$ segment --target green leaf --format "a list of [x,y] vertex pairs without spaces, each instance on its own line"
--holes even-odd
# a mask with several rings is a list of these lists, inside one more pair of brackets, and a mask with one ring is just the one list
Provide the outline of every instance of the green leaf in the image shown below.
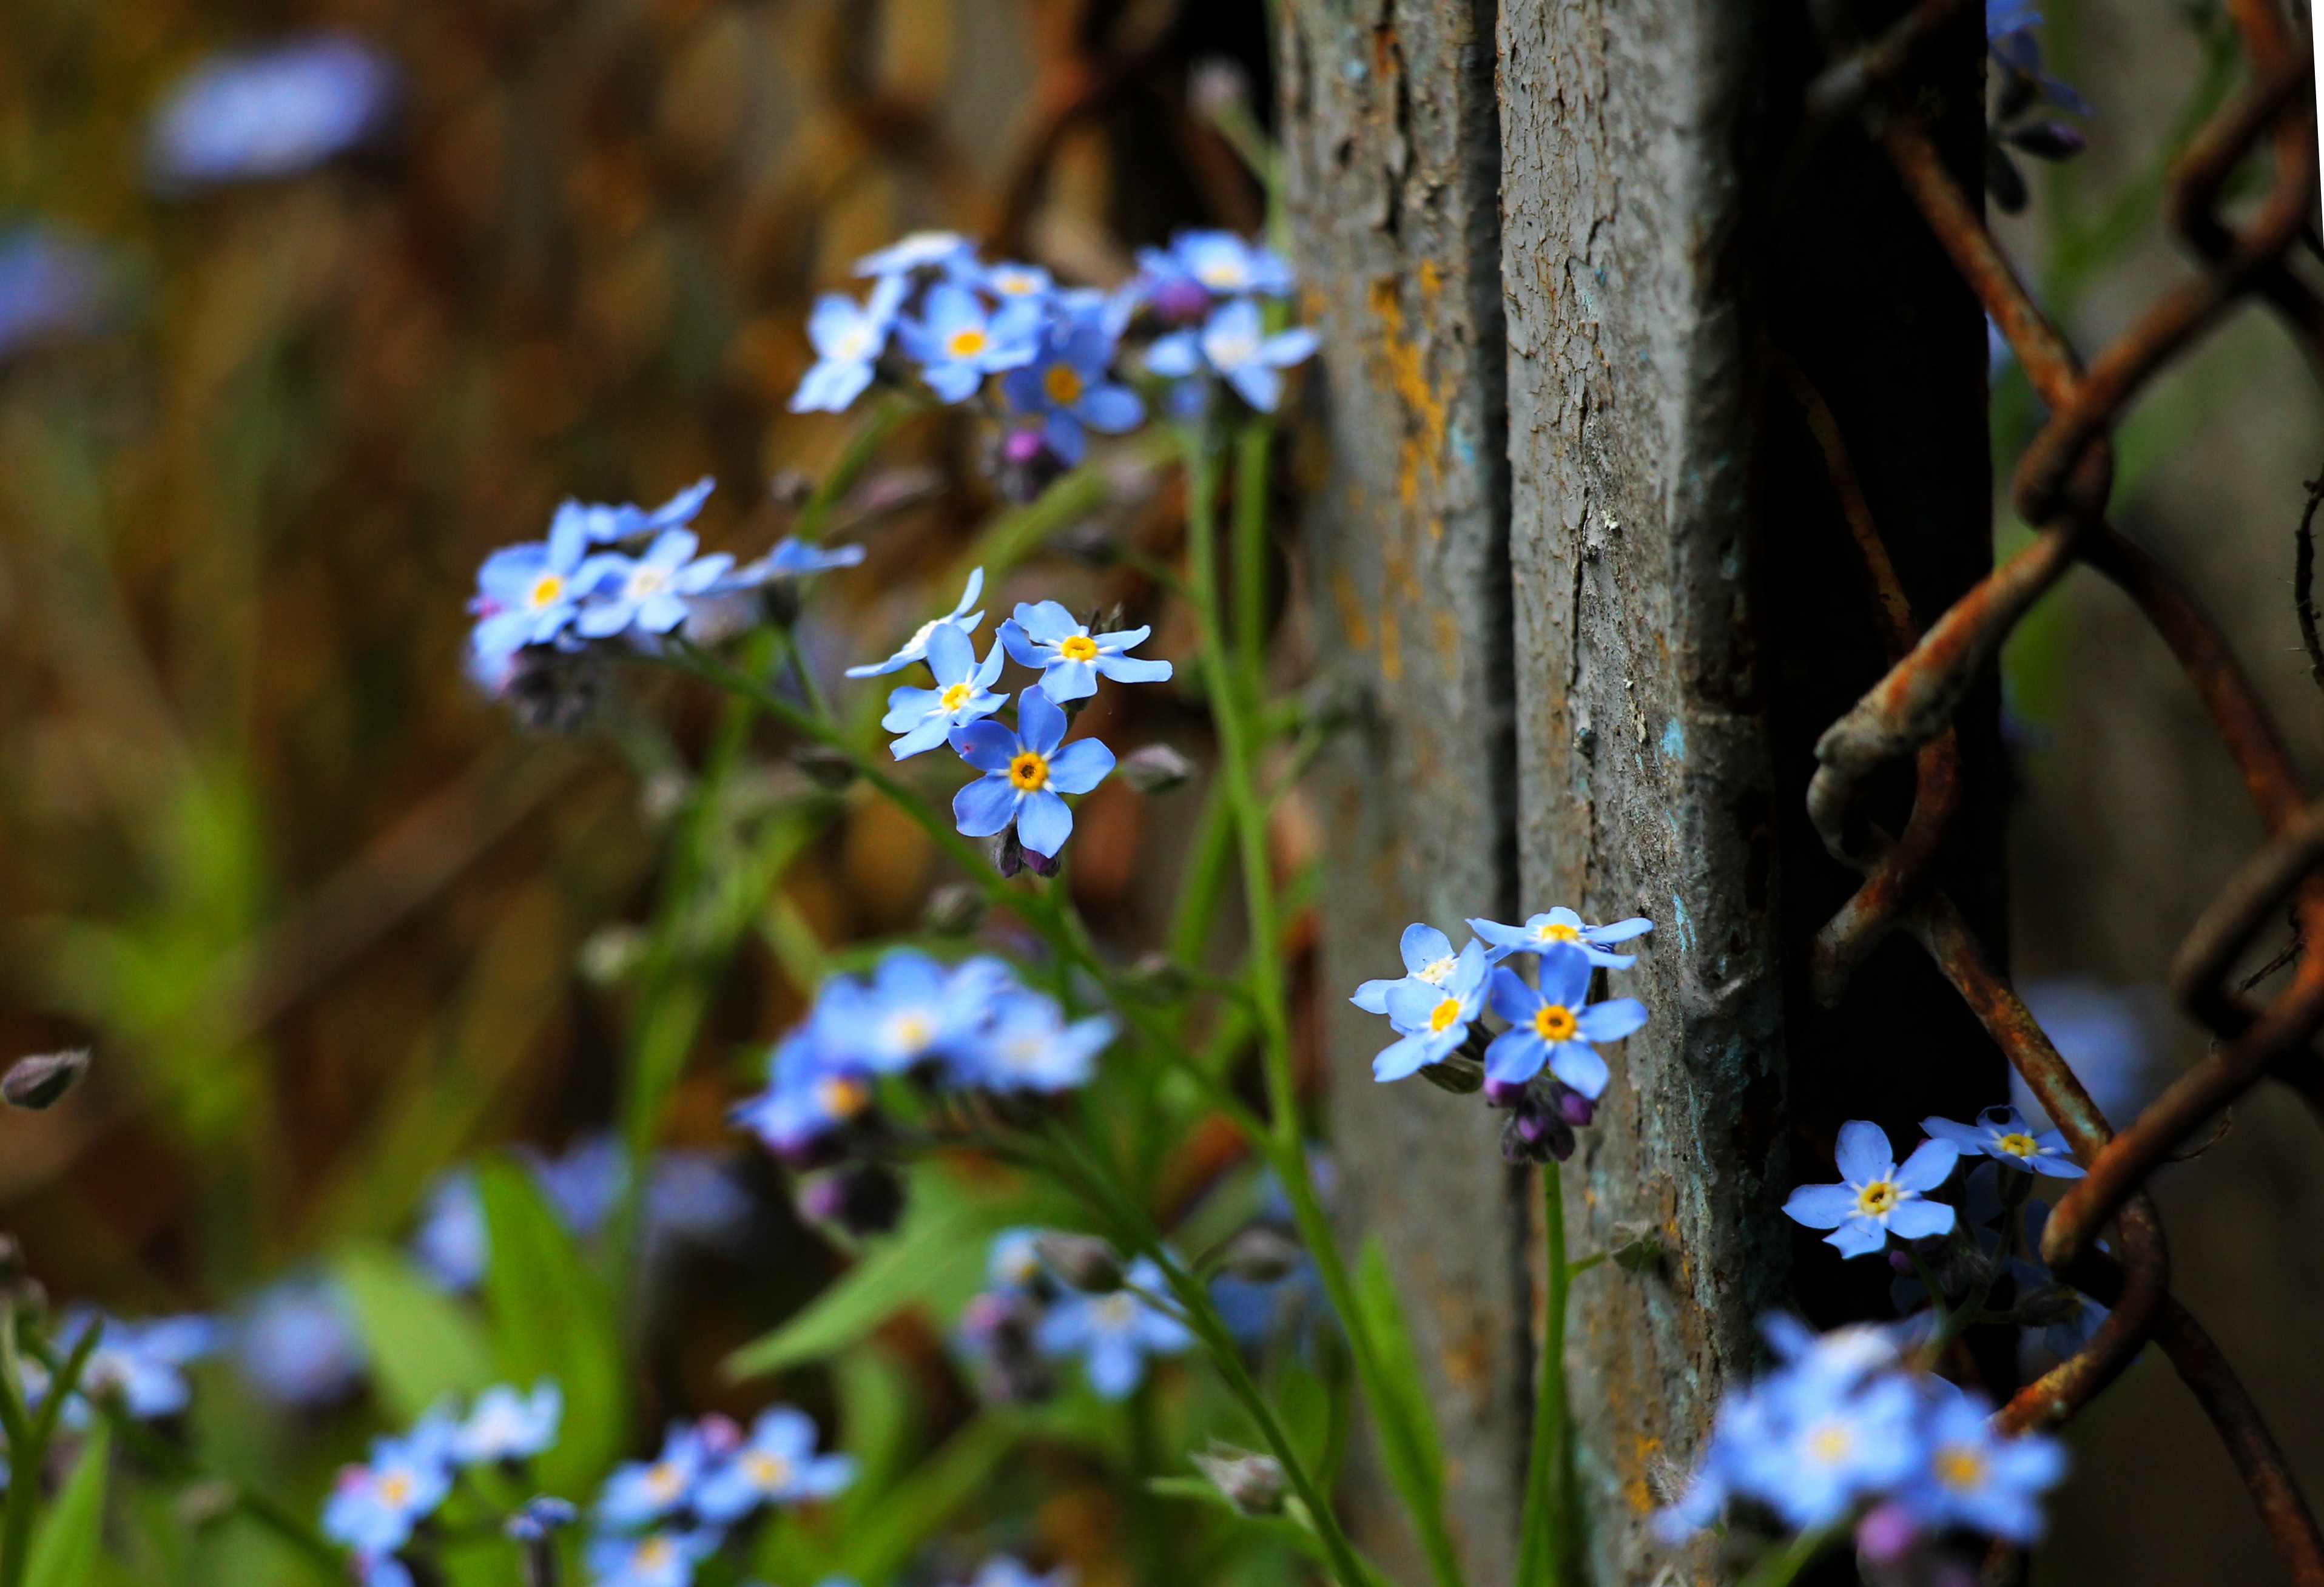
[[1442,1488],[1442,1454],[1432,1412],[1425,1397],[1418,1355],[1407,1330],[1384,1250],[1376,1235],[1368,1238],[1361,1251],[1354,1289],[1368,1331],[1379,1355],[1382,1379],[1371,1408],[1390,1478],[1406,1505],[1415,1514],[1436,1512]]
[[843,1532],[837,1551],[837,1573],[854,1582],[884,1583],[897,1575],[932,1535],[985,1485],[996,1467],[1018,1443],[1019,1429],[1010,1418],[986,1410],[966,1424],[918,1467]]
[[466,1306],[436,1288],[402,1253],[381,1243],[367,1241],[347,1246],[333,1261],[332,1269],[350,1302],[371,1362],[374,1380],[389,1416],[399,1423],[412,1421],[447,1393],[470,1394],[493,1381],[493,1351],[483,1326]]
[[34,1535],[25,1580],[26,1587],[91,1587],[99,1567],[108,1461],[109,1433],[101,1424],[91,1431],[71,1475]]
[[891,1352],[874,1343],[848,1352],[836,1361],[834,1374],[840,1411],[841,1446],[857,1461],[855,1480],[841,1500],[844,1516],[882,1495],[899,1477],[909,1458],[918,1419],[908,1371]]
[[527,1389],[542,1377],[553,1378],[563,1389],[564,1408],[559,1442],[538,1462],[542,1489],[575,1500],[585,1499],[626,1443],[625,1364],[614,1306],[564,1226],[544,1202],[531,1176],[520,1164],[503,1155],[480,1162],[476,1179],[489,1232],[491,1258],[484,1290],[500,1377]]
[[1008,1221],[1004,1213],[989,1204],[944,1191],[942,1180],[922,1174],[915,1179],[904,1225],[893,1237],[869,1244],[866,1255],[825,1292],[784,1324],[731,1355],[724,1365],[727,1375],[739,1380],[838,1354],[905,1308],[922,1303],[945,1315],[964,1303],[983,1282],[988,1237]]

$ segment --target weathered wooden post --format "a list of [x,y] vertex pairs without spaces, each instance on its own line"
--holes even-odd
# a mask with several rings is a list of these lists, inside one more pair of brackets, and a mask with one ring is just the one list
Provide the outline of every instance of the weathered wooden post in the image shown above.
[[[1378,1233],[1394,1261],[1449,1454],[1451,1513],[1472,1583],[1511,1581],[1527,1426],[1539,1194],[1498,1158],[1495,1119],[1471,1102],[1369,1081],[1379,1025],[1327,995],[1393,968],[1402,925],[1573,905],[1593,920],[1645,913],[1661,923],[1624,986],[1651,1004],[1564,1183],[1570,1245],[1589,1251],[1644,1223],[1665,1248],[1656,1271],[1593,1270],[1577,1287],[1568,1345],[1591,1581],[1646,1586],[1678,1560],[1645,1528],[1665,1479],[1692,1453],[1726,1382],[1755,1363],[1758,1315],[1789,1299],[1825,1324],[1876,1309],[1869,1285],[1791,1282],[1799,1234],[1778,1216],[1796,1136],[1812,1177],[1840,1118],[1868,1115],[1901,1132],[1923,1112],[1997,1100],[1998,1061],[1923,962],[1891,945],[1834,1010],[1807,993],[1806,943],[1856,880],[1822,852],[1801,811],[1814,737],[1886,665],[1837,503],[1766,361],[1778,344],[1830,392],[1869,503],[1917,608],[1934,614],[1990,561],[1980,318],[1857,126],[1836,127],[1781,192],[1775,181],[1817,52],[1803,9],[1696,0],[1511,0],[1508,5],[1291,0],[1282,27],[1284,135],[1299,263],[1325,338],[1324,417],[1333,462],[1310,509],[1310,605],[1321,650],[1369,690],[1367,723],[1320,784],[1337,846],[1323,956],[1349,1231]],[[1945,881],[1999,940],[1991,697],[1963,718],[1970,807]],[[1923,96],[1945,148],[1972,173],[1982,136],[1978,31],[1969,15],[1929,66]]]

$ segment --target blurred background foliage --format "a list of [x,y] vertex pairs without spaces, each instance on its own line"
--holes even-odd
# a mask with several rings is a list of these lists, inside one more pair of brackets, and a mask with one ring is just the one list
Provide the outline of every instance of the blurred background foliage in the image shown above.
[[[1256,228],[1263,196],[1223,140],[1187,107],[1192,64],[1234,60],[1268,96],[1261,7],[1165,0],[362,0],[321,7],[214,0],[28,0],[0,10],[0,229],[38,224],[94,245],[99,290],[70,337],[0,349],[0,1039],[11,1052],[93,1043],[98,1075],[54,1114],[0,1118],[0,1203],[50,1290],[140,1314],[238,1306],[261,1287],[322,1262],[375,1306],[410,1305],[419,1342],[373,1368],[379,1419],[408,1418],[475,1343],[419,1296],[395,1251],[439,1172],[496,1141],[563,1150],[614,1123],[625,1051],[647,1052],[673,1091],[644,1125],[661,1144],[710,1149],[757,1202],[748,1239],[659,1264],[637,1426],[678,1409],[749,1411],[771,1386],[737,1386],[719,1362],[813,1295],[839,1255],[794,1220],[776,1176],[724,1121],[834,946],[913,925],[939,874],[921,835],[878,803],[837,793],[802,807],[797,771],[744,752],[704,812],[691,774],[719,744],[707,697],[667,681],[626,682],[586,739],[521,736],[463,679],[464,605],[488,549],[536,535],[560,498],[657,501],[706,473],[721,484],[700,523],[707,547],[755,554],[781,529],[783,478],[831,465],[851,421],[784,409],[807,363],[805,309],[863,254],[914,226],[948,226],[1087,281],[1119,280],[1134,247],[1190,223]],[[153,106],[205,58],[318,28],[346,30],[383,51],[399,78],[386,134],[311,173],[167,191],[150,174]],[[806,639],[831,667],[925,604],[997,503],[970,421],[941,412],[911,422],[852,505],[870,564],[828,579]],[[269,1416],[222,1363],[204,1370],[199,1443],[302,1506],[359,1441],[348,1420]],[[907,1329],[877,1361],[851,1357],[841,1384],[896,1464],[965,1413],[933,1346]],[[1143,807],[1112,788],[1084,807],[1075,889],[1100,925],[1133,938],[1157,923],[1134,885]],[[182,1579],[255,1582],[306,1567],[249,1531]],[[1107,1517],[1075,1514],[1067,1482],[1048,1545],[1103,1573]],[[1083,606],[1145,594],[1136,576],[1060,566],[1042,588]],[[1093,504],[1168,535],[1148,480]],[[1165,737],[1186,711],[1170,697],[1144,706]],[[494,1234],[514,1213],[485,1171]],[[828,1410],[821,1378],[784,1387]],[[638,975],[660,975],[642,1029]]]

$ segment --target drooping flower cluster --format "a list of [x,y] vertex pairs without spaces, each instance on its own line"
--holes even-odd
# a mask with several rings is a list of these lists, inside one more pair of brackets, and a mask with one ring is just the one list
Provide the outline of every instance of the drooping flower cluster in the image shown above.
[[[1533,916],[1519,927],[1472,918],[1472,939],[1456,954],[1444,933],[1421,922],[1406,927],[1399,944],[1407,972],[1402,978],[1363,983],[1350,1001],[1361,1010],[1387,1015],[1397,1039],[1380,1051],[1372,1064],[1376,1081],[1388,1082],[1419,1074],[1455,1092],[1484,1088],[1488,1104],[1513,1111],[1502,1144],[1511,1161],[1563,1159],[1574,1149],[1573,1128],[1589,1124],[1610,1074],[1594,1045],[1620,1040],[1645,1024],[1648,1010],[1634,997],[1589,1001],[1593,973],[1600,968],[1628,968],[1636,959],[1608,949],[1653,929],[1653,922],[1639,917],[1600,927],[1586,926],[1574,911],[1561,907]],[[1536,982],[1528,983],[1508,961],[1524,954],[1537,959]],[[1508,1026],[1489,1039],[1481,1022],[1488,1007]]]
[[1686,1493],[1656,1518],[1657,1531],[1674,1542],[1713,1522],[1733,1503],[1757,1506],[1784,1527],[1804,1531],[1861,1518],[1860,1544],[1892,1558],[1956,1527],[2018,1543],[2032,1542],[2042,1531],[2040,1496],[2063,1478],[2063,1446],[2039,1435],[2009,1437],[1993,1424],[1990,1404],[1913,1365],[1919,1335],[1912,1325],[1855,1324],[1819,1336],[1792,1318],[1768,1318],[1765,1331],[1781,1363],[1776,1370],[1727,1397]]
[[693,1579],[694,1565],[718,1550],[733,1528],[760,1510],[826,1499],[844,1490],[855,1478],[855,1462],[845,1454],[817,1453],[818,1434],[811,1418],[793,1407],[776,1406],[760,1414],[747,1433],[723,1416],[671,1424],[654,1459],[622,1463],[608,1477],[591,1512],[595,1534],[586,1553],[595,1581],[611,1587],[678,1587]]
[[366,1587],[402,1587],[413,1579],[408,1567],[396,1557],[452,1495],[464,1470],[479,1465],[505,1466],[521,1472],[524,1463],[556,1444],[563,1412],[562,1393],[556,1382],[543,1379],[528,1395],[509,1385],[496,1385],[480,1393],[464,1417],[448,1402],[429,1410],[405,1434],[374,1438],[366,1462],[342,1467],[323,1508],[322,1527],[325,1536],[350,1549]]
[[1223,380],[1255,409],[1271,412],[1280,400],[1281,371],[1310,356],[1316,342],[1308,329],[1269,329],[1264,302],[1289,293],[1292,272],[1278,257],[1227,232],[1182,233],[1167,250],[1141,250],[1139,272],[1111,292],[1060,285],[1038,265],[981,261],[971,240],[948,231],[915,234],[858,262],[857,273],[873,283],[862,300],[835,292],[818,300],[807,328],[816,358],[791,399],[792,411],[844,411],[880,379],[900,383],[908,375],[943,404],[958,404],[997,392],[1002,433],[996,468],[1006,491],[1021,500],[1086,455],[1089,433],[1124,434],[1145,420],[1145,403],[1122,378],[1124,337],[1145,322],[1160,334],[1143,356],[1144,369],[1170,382],[1170,405],[1182,413],[1199,411],[1215,381]]
[[972,1301],[960,1322],[957,1342],[988,1398],[1024,1402],[1045,1398],[1056,1389],[1055,1364],[1077,1358],[1092,1391],[1103,1399],[1121,1399],[1144,1381],[1148,1357],[1180,1353],[1193,1342],[1193,1335],[1167,1306],[1163,1274],[1152,1258],[1141,1256],[1125,1264],[1102,1241],[1087,1237],[1019,1227],[996,1235],[988,1257],[988,1287]]
[[861,1230],[887,1227],[901,1207],[893,1175],[875,1160],[889,1133],[878,1100],[881,1084],[909,1086],[924,1096],[967,1090],[999,1097],[1055,1093],[1085,1084],[1117,1027],[1107,1015],[1069,1020],[1054,998],[1022,984],[1008,964],[983,955],[948,966],[915,949],[896,949],[884,956],[867,981],[842,974],[825,980],[806,1018],[777,1043],[770,1058],[769,1088],[739,1104],[731,1116],[796,1169],[843,1167],[808,1186],[801,1199],[810,1214]]

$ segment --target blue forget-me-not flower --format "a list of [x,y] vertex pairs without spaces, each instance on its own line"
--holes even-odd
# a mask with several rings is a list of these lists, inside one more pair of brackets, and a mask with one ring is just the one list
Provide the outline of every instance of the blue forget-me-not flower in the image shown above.
[[1045,857],[1054,856],[1070,836],[1074,817],[1060,795],[1087,793],[1113,770],[1116,756],[1102,742],[1087,738],[1062,745],[1068,721],[1060,706],[1037,685],[1020,692],[1016,730],[991,720],[977,721],[953,734],[950,742],[964,760],[984,775],[964,785],[954,798],[956,829],[967,836],[993,836],[1014,826],[1022,847]]
[[1397,987],[1416,981],[1431,987],[1441,986],[1459,960],[1447,935],[1434,927],[1419,922],[1406,926],[1399,939],[1399,950],[1406,967],[1406,976],[1395,979],[1377,979],[1362,983],[1350,1000],[1357,1008],[1374,1014],[1387,1014],[1388,995]]
[[1131,390],[1110,378],[1116,341],[1102,320],[1102,304],[1094,311],[1059,316],[1046,328],[1034,360],[1007,374],[1002,391],[1013,409],[1041,418],[1043,441],[1065,466],[1078,465],[1086,454],[1085,429],[1118,435],[1136,428],[1144,419],[1144,405]]
[[1024,989],[1010,989],[993,1000],[989,1027],[973,1047],[972,1058],[957,1066],[959,1082],[999,1092],[1028,1091],[1052,1093],[1085,1084],[1093,1074],[1097,1055],[1112,1041],[1118,1029],[1111,1018],[1098,1014],[1068,1023],[1053,999]]
[[956,624],[942,622],[932,630],[926,642],[926,658],[936,687],[898,687],[890,693],[888,711],[881,724],[884,730],[902,735],[890,742],[891,755],[899,761],[938,746],[954,731],[1004,706],[1006,697],[991,690],[1005,662],[1002,644],[997,641],[980,662],[969,634]]
[[493,1385],[478,1394],[468,1415],[451,1435],[450,1450],[453,1460],[462,1465],[526,1460],[541,1453],[556,1443],[562,1416],[563,1397],[558,1382],[543,1378],[527,1396],[510,1384]]
[[69,1352],[92,1325],[102,1329],[83,1369],[77,1395],[68,1402],[62,1416],[68,1426],[86,1426],[88,1412],[83,1398],[115,1398],[128,1415],[142,1420],[171,1416],[186,1408],[192,1396],[182,1368],[217,1351],[224,1332],[215,1319],[193,1314],[135,1322],[123,1321],[86,1307],[66,1313],[56,1330],[55,1343],[60,1352]]
[[989,1015],[992,997],[1008,981],[999,961],[981,956],[949,968],[915,949],[899,948],[882,956],[869,983],[835,976],[821,989],[811,1028],[816,1038],[876,1074],[896,1074],[958,1054],[977,1039]]
[[1940,1117],[1923,1119],[1923,1127],[1929,1136],[1951,1141],[1964,1153],[1982,1153],[2012,1167],[2043,1176],[2064,1178],[2082,1177],[2086,1170],[2072,1159],[2061,1131],[2052,1130],[2038,1135],[2015,1107],[1998,1106],[1981,1111],[1975,1124],[1968,1125]]
[[1467,923],[1479,938],[1488,945],[1489,958],[1496,964],[1516,953],[1541,954],[1560,943],[1581,947],[1591,964],[1612,968],[1627,968],[1635,963],[1635,955],[1607,952],[1609,946],[1628,941],[1654,929],[1653,920],[1636,917],[1603,926],[1586,926],[1575,911],[1561,906],[1529,918],[1519,927],[1471,918]]
[[859,678],[892,673],[926,659],[928,641],[940,624],[952,624],[965,632],[973,632],[982,622],[982,611],[971,612],[981,594],[985,577],[982,567],[973,568],[966,581],[963,595],[952,612],[923,623],[898,650],[881,662],[856,665],[844,669],[847,678]]
[[1990,1406],[1977,1396],[1932,1378],[1919,1439],[1914,1441],[1919,1457],[1893,1496],[1911,1518],[1932,1531],[1958,1527],[2023,1545],[2036,1541],[2043,1529],[2040,1496],[2064,1478],[2067,1462],[2063,1447],[2054,1439],[2038,1435],[2006,1436],[1992,1424]]
[[810,1155],[822,1142],[861,1119],[872,1105],[873,1093],[868,1077],[853,1060],[832,1053],[805,1031],[792,1033],[778,1043],[770,1061],[769,1089],[737,1104],[728,1115],[733,1122],[757,1134],[770,1151],[788,1160]]
[[472,646],[480,657],[499,660],[525,646],[558,640],[576,615],[584,588],[577,579],[589,543],[582,517],[560,512],[552,522],[549,539],[543,542],[526,542],[501,549],[487,558],[478,572],[478,593],[469,607],[480,619],[473,632]]
[[1221,306],[1200,329],[1178,331],[1157,340],[1148,349],[1147,365],[1155,374],[1173,380],[1192,376],[1207,368],[1227,381],[1252,409],[1272,413],[1281,397],[1282,370],[1308,359],[1318,345],[1314,331],[1300,326],[1269,335],[1265,331],[1259,306],[1249,298],[1237,298]]
[[1040,689],[1059,704],[1095,695],[1099,675],[1123,683],[1166,681],[1174,675],[1169,660],[1130,658],[1125,651],[1143,641],[1151,632],[1148,626],[1093,634],[1056,601],[1046,600],[1034,604],[1019,604],[1011,618],[1001,624],[1000,636],[1010,655],[1020,664],[1041,670]]
[[1147,1356],[1181,1352],[1192,1342],[1192,1336],[1182,1324],[1157,1309],[1136,1291],[1160,1292],[1164,1277],[1152,1259],[1140,1256],[1125,1271],[1127,1287],[1101,1295],[1066,1293],[1042,1318],[1036,1331],[1037,1344],[1048,1355],[1081,1357],[1091,1387],[1102,1399],[1120,1399],[1134,1390],[1144,1377]]
[[906,350],[920,362],[922,379],[944,402],[957,403],[974,394],[987,375],[1028,364],[1038,355],[1043,312],[1038,301],[1014,300],[991,311],[966,288],[946,283],[930,289],[918,319],[903,321],[899,331]]
[[1387,994],[1385,1010],[1399,1038],[1377,1055],[1372,1065],[1376,1081],[1386,1082],[1405,1078],[1426,1066],[1447,1058],[1467,1040],[1470,1025],[1483,1012],[1489,968],[1481,945],[1472,941],[1462,951],[1439,984],[1416,975],[1394,985]]
[[702,1480],[694,1497],[695,1509],[706,1520],[727,1526],[762,1504],[781,1504],[829,1498],[846,1488],[855,1476],[855,1462],[849,1454],[816,1453],[817,1432],[813,1420],[795,1407],[777,1406],[760,1413],[746,1441]]
[[875,362],[886,347],[908,284],[903,276],[891,274],[878,279],[867,300],[860,304],[845,294],[827,293],[819,298],[808,319],[807,333],[818,360],[806,374],[789,402],[791,411],[844,411],[871,383]]
[[0,359],[39,343],[75,334],[90,326],[99,314],[107,256],[94,245],[51,226],[27,225],[0,234]]
[[706,594],[732,568],[733,558],[723,552],[697,558],[698,539],[689,529],[673,528],[663,531],[641,556],[633,558],[616,552],[598,553],[583,565],[576,579],[586,593],[573,626],[587,638],[609,638],[632,630],[646,634],[666,634],[686,621],[688,597]]
[[1545,1066],[1568,1087],[1594,1101],[1602,1092],[1609,1076],[1607,1066],[1591,1044],[1618,1040],[1642,1027],[1648,1016],[1645,1005],[1633,997],[1585,1004],[1592,966],[1580,945],[1560,942],[1541,952],[1538,990],[1527,985],[1505,965],[1495,967],[1489,981],[1492,1010],[1512,1024],[1488,1047],[1485,1061],[1487,1078],[1507,1084],[1527,1082]]
[[624,1462],[608,1477],[600,1492],[595,1507],[596,1525],[604,1529],[632,1528],[656,1522],[689,1504],[711,1456],[701,1430],[689,1424],[674,1421],[669,1427],[662,1448],[651,1462]]
[[1833,1230],[1825,1241],[1850,1259],[1881,1250],[1892,1232],[1907,1241],[1946,1233],[1955,1226],[1955,1209],[1950,1205],[1924,1199],[1924,1193],[1941,1186],[1956,1164],[1960,1149],[1951,1141],[1940,1139],[1924,1140],[1900,1168],[1886,1134],[1875,1123],[1861,1120],[1846,1122],[1839,1133],[1836,1155],[1842,1183],[1798,1186],[1788,1198],[1783,1211],[1806,1227]]
[[451,1489],[451,1472],[448,1462],[448,1422],[432,1413],[405,1435],[375,1437],[368,1463],[342,1467],[323,1509],[321,1526],[326,1536],[364,1555],[387,1555],[405,1545],[417,1523],[436,1510]]
[[315,1407],[331,1403],[352,1392],[362,1377],[366,1359],[345,1295],[336,1281],[322,1274],[298,1274],[272,1283],[250,1299],[233,1330],[233,1351],[241,1373],[266,1400],[289,1407]]
[[283,177],[306,171],[364,142],[383,125],[394,94],[395,74],[377,51],[350,34],[321,33],[243,53],[214,57],[181,80],[164,100],[153,121],[152,161],[156,176],[171,185],[208,184]]
[[956,233],[932,230],[911,233],[885,248],[857,260],[855,273],[862,278],[902,275],[922,268],[959,265],[967,262],[973,254],[973,245],[967,238]]
[[681,1531],[656,1531],[640,1537],[600,1536],[588,1543],[585,1555],[594,1587],[687,1587],[693,1582],[696,1565],[716,1550],[722,1536],[714,1529],[696,1528]]

